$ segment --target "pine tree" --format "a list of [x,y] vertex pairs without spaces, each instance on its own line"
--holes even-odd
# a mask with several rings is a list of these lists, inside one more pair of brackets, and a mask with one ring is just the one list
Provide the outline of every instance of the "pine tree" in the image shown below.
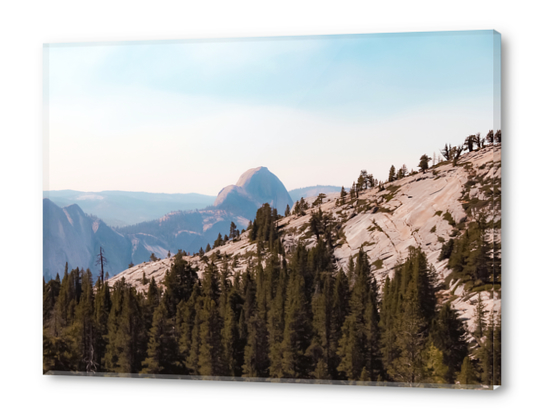
[[469,357],[468,356],[464,358],[461,368],[461,371],[457,379],[460,384],[465,385],[469,385],[478,384],[477,376],[475,370]]
[[442,384],[448,382],[446,376],[449,369],[447,365],[444,362],[443,352],[433,345],[433,344],[430,340],[423,356],[424,361],[424,375],[423,382],[428,383],[435,383]]
[[463,360],[468,354],[468,344],[466,338],[466,331],[462,321],[458,317],[457,312],[453,310],[450,303],[446,303],[440,309],[437,316],[432,325],[431,340],[435,347],[443,353],[443,363],[448,367],[444,377],[446,383],[452,383],[457,373],[460,371]]
[[[180,301],[177,308],[176,323],[176,328],[178,339],[178,351],[180,359],[185,361],[185,368],[183,373],[188,374],[197,374],[198,370],[199,336],[199,313],[196,320],[196,313],[200,304],[200,298],[201,294],[199,285],[195,283],[192,294],[188,301]],[[193,338],[197,340],[193,343]]]
[[166,273],[164,280],[165,291],[163,298],[165,300],[166,308],[168,312],[168,318],[172,318],[176,313],[177,307],[180,301],[187,301],[190,297],[197,279],[197,273],[189,263],[183,258],[181,253],[177,253],[174,258],[174,261],[170,269]]
[[209,296],[203,297],[203,304],[200,317],[201,321],[200,328],[200,343],[198,365],[200,375],[211,376],[223,375],[223,360],[221,338],[222,323],[220,319],[216,302]]
[[485,139],[489,144],[493,144],[494,142],[494,134],[493,130],[489,130],[489,131],[486,136]]
[[223,350],[221,342],[222,320],[219,314],[219,301],[220,297],[219,276],[218,269],[212,261],[205,269],[202,291],[203,292],[202,301],[199,317],[200,324],[199,327],[200,342],[198,360],[198,370],[200,375],[215,376],[223,374]]
[[244,347],[240,337],[239,318],[243,302],[239,292],[238,282],[238,278],[229,292],[226,304],[222,334],[222,342],[224,349],[224,375],[229,376],[242,376],[242,370],[244,351]]
[[474,145],[475,143],[479,149],[481,146],[479,140],[474,135],[470,135],[466,137],[464,143],[465,148],[470,152],[472,152],[474,149]]
[[389,171],[388,182],[391,182],[397,179],[396,172],[394,165],[392,165]]
[[44,326],[50,324],[50,318],[52,317],[55,305],[59,295],[61,286],[61,282],[58,273],[55,279],[51,280],[46,284],[44,280],[43,301],[43,320]]
[[341,187],[340,197],[340,201],[341,205],[344,205],[345,201],[345,198],[347,194],[344,188],[344,186]]
[[418,166],[422,170],[423,174],[429,167],[429,162],[431,159],[430,157],[425,154],[420,157],[420,162]]
[[339,343],[338,355],[342,358],[338,370],[344,373],[348,380],[360,380],[361,374],[364,367],[370,380],[376,380],[378,375],[382,373],[380,349],[380,339],[378,327],[379,319],[377,304],[377,294],[376,283],[372,275],[367,255],[361,248],[356,259],[353,275],[354,283],[350,305],[350,311],[345,320],[342,331],[342,337]]
[[112,304],[111,299],[110,290],[107,282],[103,282],[99,279],[98,279],[95,286],[96,294],[94,302],[94,311],[96,334],[96,359],[98,366],[98,371],[102,372],[106,371],[103,365],[103,359],[105,354],[107,341],[106,343],[108,328],[108,319]]
[[393,360],[391,367],[388,371],[391,376],[397,381],[407,383],[411,385],[415,383],[421,382],[424,376],[424,367],[423,352],[425,345],[425,338],[424,331],[427,327],[425,322],[420,313],[421,311],[413,289],[411,289],[406,300],[403,314],[399,322],[399,331],[397,339],[398,348],[400,352],[400,356]]
[[74,343],[75,349],[79,363],[78,370],[89,372],[96,372],[98,367],[97,350],[97,330],[95,325],[94,312],[94,293],[92,285],[92,277],[89,269],[84,274],[82,281],[82,294],[76,309],[74,322],[70,329],[70,335]]
[[[108,335],[108,343],[106,355],[106,367],[109,371],[113,371],[119,373],[138,373],[141,369],[141,363],[145,355],[147,338],[142,319],[140,305],[137,298],[135,288],[124,285],[124,282],[120,282],[121,286],[114,291],[118,293],[113,300],[113,306],[110,318],[111,322]],[[118,311],[119,301],[121,308],[120,312]],[[122,299],[117,295],[122,293]]]
[[284,215],[286,217],[290,216],[290,207],[288,203],[286,206],[286,207]]
[[306,251],[303,245],[298,245],[293,253],[291,265],[291,272],[287,292],[285,315],[285,326],[282,347],[282,352],[281,371],[278,377],[301,378],[308,378],[310,373],[310,358],[306,355],[306,351],[309,346],[311,341],[310,306],[307,301],[305,280],[306,270]]
[[282,343],[284,334],[286,297],[288,285],[288,268],[285,258],[277,276],[278,279],[274,295],[272,299],[268,321],[268,325],[270,349],[270,376],[275,377],[280,377],[282,372]]
[[329,337],[329,359],[328,364],[330,373],[333,378],[346,379],[343,375],[339,373],[337,369],[340,363],[340,358],[337,353],[339,347],[339,343],[342,336],[342,329],[347,315],[349,311],[349,287],[348,280],[343,270],[341,268],[335,277],[333,288],[331,315]]
[[140,373],[151,374],[179,374],[183,372],[183,366],[178,354],[173,329],[173,320],[167,318],[167,307],[163,300],[156,308],[153,315],[152,328],[150,329],[149,340],[147,348],[147,357],[142,363],[143,369]]
[[494,137],[495,143],[499,143],[500,145],[501,141],[501,131],[500,129],[495,132],[495,136]]
[[478,295],[477,302],[474,315],[475,319],[475,330],[472,334],[479,340],[481,340],[485,333],[486,327],[485,314],[486,316],[487,311],[485,310],[485,306],[483,302],[481,297],[481,293],[479,291]]
[[191,330],[190,345],[190,349],[187,360],[187,367],[192,375],[200,375],[199,368],[199,360],[201,344],[201,335],[202,311],[203,297],[199,295],[194,307],[194,318],[193,325]]
[[307,350],[307,354],[311,357],[314,369],[311,375],[316,379],[330,379],[329,362],[331,354],[330,351],[331,326],[332,322],[332,301],[333,297],[332,293],[332,279],[329,273],[326,273],[322,279],[318,279],[316,291],[312,300],[313,325],[314,335],[311,344]]

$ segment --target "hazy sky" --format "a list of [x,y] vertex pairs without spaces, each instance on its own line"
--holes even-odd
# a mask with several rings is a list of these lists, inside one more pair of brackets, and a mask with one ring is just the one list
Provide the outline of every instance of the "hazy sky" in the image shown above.
[[500,73],[493,68],[500,62],[500,38],[492,31],[404,34],[267,38],[254,38],[230,40],[145,42],[98,44],[50,44],[45,46],[45,100],[49,154],[44,176],[44,190],[72,189],[86,191],[119,190],[176,193],[194,192],[215,195],[226,185],[234,183],[246,169],[266,165],[290,189],[319,184],[349,186],[363,168],[381,179],[386,178],[390,165],[415,167],[424,152],[431,156],[447,142],[458,144],[469,134],[486,131],[501,124],[493,118],[500,100]]

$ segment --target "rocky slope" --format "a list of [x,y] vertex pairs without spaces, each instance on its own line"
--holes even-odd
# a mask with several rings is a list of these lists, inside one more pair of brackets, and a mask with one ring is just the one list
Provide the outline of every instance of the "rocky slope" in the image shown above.
[[118,233],[96,217],[86,215],[77,204],[61,208],[48,199],[43,199],[43,206],[44,223],[43,228],[43,276],[48,280],[55,277],[58,272],[61,276],[67,261],[70,269],[77,267],[90,268],[96,276],[97,270],[94,264],[100,246],[109,249],[115,249],[116,253],[108,253],[107,257],[109,263],[107,269],[112,273],[116,273],[125,269],[130,261],[131,240]]
[[[450,162],[444,162],[431,168],[425,173],[420,173],[386,184],[383,190],[376,188],[364,191],[356,200],[341,205],[339,193],[328,194],[321,204],[308,210],[304,216],[293,215],[281,219],[279,223],[285,249],[291,247],[300,240],[304,240],[308,247],[314,246],[316,239],[310,229],[309,221],[313,212],[318,211],[329,214],[337,229],[337,241],[334,252],[337,266],[346,268],[349,258],[358,252],[361,246],[368,254],[377,280],[381,285],[386,276],[393,276],[393,270],[407,255],[409,246],[419,247],[426,253],[430,263],[435,267],[440,283],[446,285],[440,295],[440,300],[451,300],[454,307],[461,312],[469,327],[473,329],[473,314],[478,294],[467,290],[456,282],[449,282],[451,270],[447,268],[447,260],[438,260],[443,244],[461,233],[461,228],[482,213],[487,215],[488,220],[495,223],[495,235],[488,235],[500,244],[500,174],[501,153],[500,144],[462,155],[455,166]],[[147,287],[140,282],[144,271],[147,278],[154,277],[160,284],[173,259],[166,259],[153,263],[145,263],[119,274],[110,280],[111,285],[123,277],[141,291]],[[256,244],[249,241],[247,232],[241,237],[207,253],[207,257],[214,253],[230,256],[238,255],[238,263],[236,271],[243,270],[254,256]],[[486,309],[500,312],[500,287],[498,293],[480,292]],[[199,256],[185,257],[202,272],[205,264]],[[314,202],[314,197],[306,200],[310,203]]]

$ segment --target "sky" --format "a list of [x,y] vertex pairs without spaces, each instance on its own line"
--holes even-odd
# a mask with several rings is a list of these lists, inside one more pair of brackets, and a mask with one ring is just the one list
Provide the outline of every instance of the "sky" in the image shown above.
[[217,195],[224,186],[236,183],[243,171],[264,165],[282,180],[288,190],[320,184],[348,187],[363,168],[380,180],[387,178],[390,165],[416,167],[422,154],[432,156],[447,143],[460,144],[467,135],[499,128],[500,84],[500,37],[492,31],[464,31],[397,34],[259,38],[108,43],[44,44],[44,79],[45,141],[44,190],[70,189],[84,191],[114,190]]

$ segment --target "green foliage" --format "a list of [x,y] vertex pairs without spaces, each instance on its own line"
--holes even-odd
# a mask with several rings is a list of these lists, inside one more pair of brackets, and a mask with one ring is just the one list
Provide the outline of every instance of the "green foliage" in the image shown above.
[[394,166],[392,164],[389,171],[388,182],[392,182],[397,179],[396,171]]
[[379,259],[373,262],[373,266],[374,266],[376,270],[382,269],[383,265],[383,260],[381,259]]
[[250,240],[257,241],[263,245],[267,245],[268,247],[279,246],[278,239],[279,236],[277,227],[278,215],[275,208],[274,210],[269,204],[266,203],[257,210],[256,217],[253,222],[251,231],[249,236]]
[[488,225],[483,217],[469,224],[466,231],[458,238],[454,242],[453,249],[448,262],[448,267],[452,269],[452,277],[466,283],[470,283],[471,287],[477,287],[485,284],[496,283],[500,282],[500,257],[493,254],[491,245],[487,238]]
[[288,203],[285,210],[285,212],[284,216],[286,217],[290,216],[290,210],[291,212],[290,207]]
[[441,251],[438,258],[438,261],[442,261],[442,260],[450,258],[450,257],[452,253],[454,244],[454,240],[451,238],[442,246]]
[[431,161],[431,158],[425,154],[420,157],[420,161],[418,167],[422,170],[423,174],[429,167],[429,161]]
[[456,223],[451,214],[448,210],[444,213],[443,218],[443,219],[447,221],[452,227],[455,227],[456,225]]
[[[461,369],[466,356],[473,358],[473,366],[479,367],[482,383],[497,383],[500,379],[500,324],[492,317],[484,318],[473,353],[469,353],[462,322],[447,303],[437,310],[435,294],[435,273],[422,250],[411,248],[405,261],[395,269],[393,279],[387,278],[380,296],[372,271],[382,265],[381,259],[371,265],[363,248],[349,261],[346,273],[335,265],[332,242],[326,233],[331,225],[324,212],[314,211],[319,238],[310,251],[300,242],[287,257],[281,247],[275,245],[253,255],[253,261],[239,273],[231,270],[239,264],[226,257],[208,259],[200,280],[195,270],[179,251],[160,286],[151,278],[145,293],[139,293],[123,279],[115,283],[112,289],[100,278],[93,289],[91,272],[77,269],[65,273],[62,281],[58,278],[44,284],[44,372],[52,370],[62,371],[227,376],[258,378],[331,379],[337,380],[452,383]],[[269,238],[274,235],[271,226],[277,215],[262,211],[254,222],[257,237],[269,227]],[[463,376],[469,381],[474,381],[467,366]]]
[[478,380],[477,375],[471,361],[468,356],[464,358],[461,368],[461,371],[457,378],[458,382],[463,385],[469,385],[478,384]]

